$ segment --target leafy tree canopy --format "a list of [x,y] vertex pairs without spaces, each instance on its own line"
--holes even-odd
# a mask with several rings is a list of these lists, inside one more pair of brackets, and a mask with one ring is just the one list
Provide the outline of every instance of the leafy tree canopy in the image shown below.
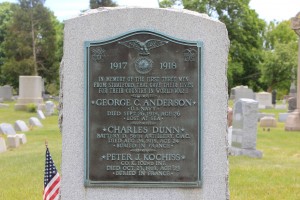
[[[185,9],[187,9],[203,13],[207,13],[210,17],[216,18],[225,23],[228,31],[229,38],[231,42],[229,56],[229,63],[228,74],[229,88],[238,85],[247,85],[251,87],[255,90],[259,90],[259,86],[257,80],[259,76],[259,72],[258,65],[261,59],[262,54],[263,38],[264,29],[266,24],[263,20],[259,19],[257,13],[249,7],[249,0],[229,0],[225,1],[213,0],[182,0]],[[173,0],[163,0],[160,5],[163,7],[173,5],[175,1]]]
[[261,76],[260,81],[263,85],[264,89],[268,91],[272,91],[274,89],[288,91],[293,77],[293,71],[296,71],[297,65],[297,54],[298,38],[295,32],[291,29],[290,25],[290,21],[283,21],[279,23],[272,22],[268,25],[265,40],[265,50],[263,55],[263,59],[260,65]]
[[4,63],[1,69],[2,76],[5,75],[5,80],[6,84],[10,84],[17,89],[20,75],[41,75],[45,80],[46,84],[49,84],[53,82],[58,82],[58,75],[59,61],[62,52],[58,53],[58,47],[61,47],[62,43],[62,38],[57,36],[57,31],[61,29],[61,26],[56,23],[58,23],[52,12],[48,8],[44,7],[44,0],[19,0],[19,4],[11,9],[12,13],[13,13],[10,21],[7,26],[7,32],[3,44],[3,48],[5,56]]
[[118,5],[112,0],[90,0],[90,8],[93,9],[100,7],[114,7]]

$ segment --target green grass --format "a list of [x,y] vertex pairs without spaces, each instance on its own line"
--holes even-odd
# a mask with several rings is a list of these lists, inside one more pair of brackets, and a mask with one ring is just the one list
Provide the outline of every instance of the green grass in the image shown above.
[[[263,159],[257,159],[242,156],[236,157],[229,157],[230,165],[230,188],[231,200],[300,200],[300,132],[284,132],[284,123],[278,123],[278,128],[272,128],[270,132],[263,131],[262,128],[258,128],[257,149],[263,151]],[[43,186],[45,147],[45,140],[47,139],[49,143],[49,148],[53,159],[59,172],[61,163],[61,135],[59,132],[57,123],[58,119],[57,115],[42,120],[44,128],[36,128],[26,133],[28,143],[19,147],[0,154],[0,200],[33,200],[42,198]],[[10,108],[0,109],[0,123],[4,122],[13,124],[16,120],[21,119],[28,123],[29,118],[37,115],[34,113],[30,113],[23,111],[14,111],[13,103],[10,103]],[[271,109],[261,111],[275,113],[277,117],[281,111]]]
[[[25,132],[27,139],[27,143],[15,149],[10,149],[6,152],[0,154],[0,199],[7,200],[38,200],[42,199],[43,187],[45,152],[45,141],[47,138],[50,152],[58,170],[60,173],[61,155],[61,135],[59,132],[57,123],[58,117],[57,115],[48,117],[44,120],[40,120],[44,126],[43,128],[34,128],[28,132]],[[0,108],[0,123],[4,122],[13,124],[17,120],[24,120],[28,125],[29,117],[37,117],[35,113],[31,113],[24,111],[14,111],[14,107],[12,103],[8,103],[10,104],[9,108]]]
[[[258,130],[257,149],[263,151],[263,158],[261,159],[248,158],[243,156],[239,157],[229,157],[230,165],[230,191],[232,200],[279,200],[299,200],[300,198],[300,132],[288,132],[284,131],[284,124],[279,122],[277,127],[272,129],[268,132],[259,127]],[[274,109],[272,113],[277,113]]]

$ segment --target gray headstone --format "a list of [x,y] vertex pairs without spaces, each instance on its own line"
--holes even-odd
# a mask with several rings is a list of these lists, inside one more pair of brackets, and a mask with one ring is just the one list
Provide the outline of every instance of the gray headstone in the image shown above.
[[29,129],[25,122],[21,120],[17,120],[14,125],[15,130],[18,131],[26,132],[30,130]]
[[278,120],[280,122],[286,122],[286,120],[288,116],[290,113],[279,113]]
[[43,126],[39,119],[35,117],[31,117],[29,120],[29,125],[35,127],[35,126],[39,127],[43,127]]
[[6,86],[0,86],[0,98],[1,98],[5,101],[11,101],[13,100],[12,96],[13,98],[12,91],[12,87],[8,85],[4,85]]
[[46,118],[42,110],[37,110],[37,114],[39,119],[46,119]]
[[[63,111],[62,134],[63,138],[62,153],[62,169],[61,200],[75,199],[88,200],[105,199],[142,200],[155,199],[174,200],[187,199],[191,200],[228,199],[228,175],[227,153],[226,149],[227,143],[224,132],[227,126],[226,119],[227,104],[226,83],[226,66],[228,55],[228,42],[226,27],[220,22],[210,18],[206,15],[190,11],[182,10],[140,8],[102,8],[92,10],[80,17],[65,21],[64,48],[65,49],[63,59],[64,64],[62,80],[63,90]],[[201,154],[203,155],[201,171],[204,180],[201,188],[168,188],[173,186],[157,188],[141,188],[131,187],[127,184],[123,187],[84,187],[85,176],[83,162],[86,149],[85,143],[82,139],[84,131],[84,97],[85,92],[84,83],[84,70],[82,66],[84,59],[83,45],[85,41],[99,41],[125,34],[134,30],[146,30],[153,30],[177,38],[190,41],[202,41],[204,45],[203,52],[203,70],[206,74],[200,79],[203,83],[202,88],[204,98],[202,103],[205,110],[201,116],[203,131],[202,135],[203,147]],[[137,75],[134,64],[125,69]],[[125,55],[135,59],[139,56],[133,48],[134,55]],[[121,118],[115,117],[117,123],[126,122]],[[119,72],[107,73],[107,76],[116,76]],[[195,57],[188,57],[187,63]],[[178,120],[184,120],[184,113]],[[159,178],[153,182],[161,182]],[[151,73],[142,76],[149,77]],[[111,109],[118,110],[113,105]],[[96,112],[97,107],[92,107],[96,109],[91,112]],[[171,150],[177,152],[176,147]],[[164,120],[157,123],[165,123]],[[117,93],[114,98],[118,98]],[[190,98],[187,94],[185,98]],[[107,25],[108,20],[110,25]]]
[[49,116],[53,114],[55,109],[55,103],[54,105],[53,101],[46,101],[45,104],[45,112],[46,116]]
[[4,138],[0,136],[0,153],[5,152],[7,149],[6,144]]
[[235,101],[239,100],[241,98],[255,99],[255,94],[252,89],[248,88],[248,86],[237,86],[231,89],[231,93],[230,98],[234,100]]
[[15,135],[16,133],[16,132],[11,124],[5,123],[1,123],[0,126],[0,133],[2,133],[8,135]]
[[288,100],[288,112],[293,112],[297,107],[297,98],[295,97],[290,97]]
[[252,157],[262,157],[262,153],[256,149],[257,128],[258,108],[258,102],[254,100],[250,99],[246,99],[242,98],[235,102],[233,113],[233,118],[232,141],[232,146],[229,150],[231,155],[246,155]]

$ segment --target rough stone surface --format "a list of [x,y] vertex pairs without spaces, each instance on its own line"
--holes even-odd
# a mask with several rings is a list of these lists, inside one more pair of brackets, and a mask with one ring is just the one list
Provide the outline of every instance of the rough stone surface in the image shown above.
[[30,130],[29,129],[25,122],[21,120],[17,120],[14,125],[15,130],[18,131],[26,132]]
[[249,151],[252,152],[258,151],[256,149],[257,127],[258,105],[257,101],[250,99],[246,99],[242,98],[235,102],[234,108],[233,121],[232,139],[231,148],[229,148],[230,155],[244,155],[248,156],[253,155],[257,155],[254,153],[249,153]]
[[[184,10],[155,9],[147,8],[103,8],[90,11],[84,16],[65,21],[63,69],[63,108],[62,112],[63,116],[62,129],[63,140],[62,155],[62,176],[61,199],[66,200],[73,199],[90,200],[99,198],[109,200],[117,199],[130,200],[157,199],[174,200],[186,199],[219,200],[229,199],[228,186],[228,169],[226,132],[227,100],[227,82],[226,75],[227,57],[229,44],[226,27],[221,23],[211,19],[206,15]],[[176,38],[195,41],[202,40],[204,45],[203,58],[203,97],[203,118],[202,166],[203,182],[202,188],[119,188],[106,187],[84,188],[84,181],[84,74],[84,53],[83,48],[84,41],[101,40],[113,37],[137,29],[154,30]]]
[[277,123],[275,118],[273,117],[267,116],[260,119],[260,127],[277,127]]

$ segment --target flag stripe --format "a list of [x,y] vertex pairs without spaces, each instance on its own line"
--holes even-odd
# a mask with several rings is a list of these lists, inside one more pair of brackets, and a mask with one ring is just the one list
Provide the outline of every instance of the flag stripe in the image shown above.
[[51,157],[50,153],[48,148],[46,148],[46,153],[45,168],[44,181],[44,185],[43,200],[58,200],[60,195],[59,196],[60,190],[60,177],[58,172]]
[[60,178],[58,172],[52,179],[46,187],[44,191],[44,199],[48,199],[47,200],[49,199],[47,198],[49,194],[49,197],[53,196],[49,193],[53,192],[53,190],[57,190],[55,189],[59,188],[60,184]]

